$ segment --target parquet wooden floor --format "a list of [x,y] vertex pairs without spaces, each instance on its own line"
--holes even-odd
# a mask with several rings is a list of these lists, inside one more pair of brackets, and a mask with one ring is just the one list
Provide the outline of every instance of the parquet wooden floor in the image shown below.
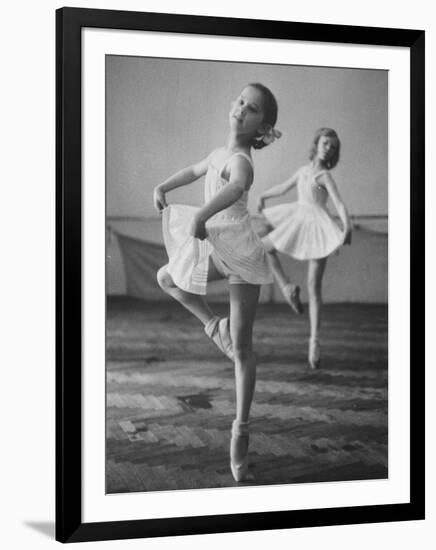
[[[388,437],[387,396],[388,384],[387,309],[384,305],[325,305],[323,312],[322,343],[322,368],[314,372],[307,367],[308,320],[306,315],[297,317],[284,305],[259,305],[254,335],[258,360],[256,392],[251,412],[250,459],[250,477],[246,483],[257,485],[386,478],[388,474]],[[199,323],[175,303],[152,304],[124,298],[109,298],[107,314],[107,407],[106,488],[108,493],[236,486],[229,469],[230,428],[235,406],[233,366],[205,336]],[[219,314],[226,312],[225,306],[216,305]]]

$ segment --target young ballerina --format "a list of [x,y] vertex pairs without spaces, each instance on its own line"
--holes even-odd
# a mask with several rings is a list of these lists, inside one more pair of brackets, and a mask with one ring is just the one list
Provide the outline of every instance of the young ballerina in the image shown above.
[[[313,368],[319,367],[321,353],[319,340],[320,318],[322,299],[322,280],[328,257],[343,244],[351,244],[351,224],[349,216],[330,171],[339,162],[340,148],[340,141],[336,132],[329,128],[321,128],[316,132],[309,155],[310,163],[302,167],[288,180],[262,193],[258,201],[258,210],[263,213],[272,230],[262,241],[269,256],[274,277],[281,289],[285,298],[296,311],[301,312],[299,301],[299,287],[292,284],[283,269],[277,255],[278,251],[297,259],[308,261],[308,273],[307,282],[309,302],[310,334],[308,357],[309,364]],[[297,185],[298,200],[289,204],[282,204],[266,208],[264,200],[284,194]],[[343,224],[341,229],[325,207],[329,196]]]
[[[260,286],[273,280],[262,243],[252,228],[247,207],[248,193],[253,180],[252,148],[259,149],[272,142],[280,133],[274,128],[277,118],[277,103],[271,91],[260,83],[253,83],[245,87],[237,99],[231,105],[229,116],[230,131],[225,146],[215,150],[203,160],[178,172],[154,189],[154,205],[163,215],[163,235],[170,262],[158,271],[157,277],[160,287],[179,302],[203,323],[205,332],[235,364],[236,417],[232,424],[230,452],[230,466],[235,481],[242,481],[247,475],[248,433],[248,419],[255,386],[256,366],[252,348],[252,332]],[[205,175],[205,204],[200,208],[178,204],[167,205],[166,194],[171,190],[190,183]],[[222,278],[228,278],[230,299],[230,318],[217,318],[204,299],[207,289],[207,283]]]

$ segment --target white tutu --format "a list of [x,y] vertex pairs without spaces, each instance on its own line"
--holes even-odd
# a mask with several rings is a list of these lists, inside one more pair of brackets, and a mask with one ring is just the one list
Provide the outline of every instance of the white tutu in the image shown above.
[[[206,294],[209,257],[213,252],[224,265],[228,273],[237,275],[247,283],[259,285],[273,283],[273,278],[268,265],[265,251],[259,238],[252,227],[247,207],[248,194],[246,190],[237,202],[212,217],[206,224],[207,238],[202,241],[191,236],[189,232],[197,207],[179,204],[172,204],[163,211],[162,217],[164,241],[169,259],[167,270],[179,288],[195,294]],[[214,161],[215,157],[212,153],[205,183],[205,200],[210,200],[227,182],[221,176],[224,166],[233,155],[224,158],[224,164],[215,167]],[[245,157],[251,162],[249,157],[241,153],[236,153]]]
[[277,250],[300,260],[319,259],[329,256],[343,244],[343,233],[338,224],[327,210],[326,205],[328,195],[324,187],[318,184],[317,178],[322,172],[311,176],[309,167],[303,167],[300,172],[297,184],[298,194],[298,201],[291,203],[278,205],[264,209],[263,213],[267,221],[275,228],[267,236]]
[[266,260],[266,254],[262,245],[252,227],[248,216],[242,221],[220,220],[214,223],[206,224],[207,238],[202,241],[191,236],[188,231],[197,207],[179,204],[174,204],[167,207],[163,212],[163,231],[164,241],[169,259],[167,271],[172,277],[176,285],[183,290],[196,294],[206,294],[209,257],[213,251],[223,263],[231,273],[238,275],[249,284],[265,284],[272,283],[273,279]]

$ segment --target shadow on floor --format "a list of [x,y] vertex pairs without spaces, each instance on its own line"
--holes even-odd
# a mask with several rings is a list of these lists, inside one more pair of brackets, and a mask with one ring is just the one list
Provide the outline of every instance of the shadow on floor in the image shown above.
[[55,522],[39,522],[27,521],[23,524],[34,530],[39,532],[49,538],[55,538]]

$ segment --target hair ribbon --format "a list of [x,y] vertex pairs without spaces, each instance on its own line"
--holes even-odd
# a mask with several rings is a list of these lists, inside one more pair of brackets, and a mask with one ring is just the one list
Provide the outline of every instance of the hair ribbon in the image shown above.
[[272,127],[267,130],[263,136],[262,140],[267,146],[275,141],[275,139],[279,139],[282,135],[282,132]]

